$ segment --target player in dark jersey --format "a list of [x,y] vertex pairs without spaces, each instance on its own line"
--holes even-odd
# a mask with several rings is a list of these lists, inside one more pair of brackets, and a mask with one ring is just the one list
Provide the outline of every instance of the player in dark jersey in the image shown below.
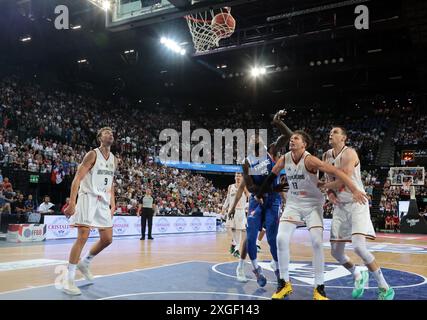
[[[253,136],[256,150],[267,149],[267,155],[265,159],[260,159],[256,157],[249,157],[245,159],[244,168],[244,179],[238,191],[233,205],[229,214],[233,215],[236,206],[245,186],[251,194],[249,201],[249,205],[247,221],[247,249],[258,284],[263,288],[267,282],[261,268],[257,262],[257,249],[256,244],[257,236],[265,221],[266,232],[271,254],[274,260],[276,277],[279,277],[276,240],[278,229],[278,224],[282,198],[279,191],[281,190],[280,177],[271,184],[269,191],[263,195],[263,204],[258,203],[255,198],[257,191],[273,168],[282,148],[287,144],[292,133],[290,129],[284,125],[281,118],[287,113],[281,109],[274,117],[273,124],[277,126],[281,132],[281,136],[267,148],[264,142],[258,135]],[[239,266],[243,267],[244,255],[242,254]]]

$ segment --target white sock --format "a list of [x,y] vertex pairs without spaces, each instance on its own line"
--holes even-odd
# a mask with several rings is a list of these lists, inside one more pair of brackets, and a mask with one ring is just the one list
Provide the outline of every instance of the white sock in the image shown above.
[[259,240],[257,240],[256,243],[257,246],[261,246],[261,241]]
[[68,268],[68,280],[70,281],[74,281],[75,277],[76,270],[77,264],[73,264],[69,263]]
[[290,241],[293,234],[296,228],[296,225],[288,222],[282,222],[279,226],[277,238],[277,242],[278,260],[279,266],[280,278],[289,283],[289,274],[290,252]]
[[274,261],[275,269],[275,270],[279,270],[279,262],[274,260],[272,261]]
[[251,260],[252,265],[254,270],[257,270],[258,269],[258,265],[257,260]]
[[88,266],[95,256],[96,255],[91,255],[89,251],[86,256],[83,258],[82,263],[86,264]]
[[324,264],[323,241],[323,230],[320,228],[311,228],[310,231],[311,238],[313,251],[313,264],[315,271],[315,285],[316,287],[320,285],[324,284]]
[[237,242],[236,238],[237,240],[236,234],[236,230],[232,229],[231,232],[232,230],[232,245],[237,246]]
[[238,265],[239,268],[242,268],[244,265],[244,260],[242,259],[240,259]]
[[241,230],[237,230],[236,233],[236,246],[237,250],[241,251],[240,250],[240,245],[242,241],[242,232]]
[[386,281],[380,268],[376,269],[378,270],[372,272],[378,284],[378,287],[381,288],[388,290],[389,288],[389,286]]
[[361,273],[357,267],[356,265],[352,265],[354,266],[350,268],[347,268],[348,271],[351,272],[355,280],[357,281],[361,279]]

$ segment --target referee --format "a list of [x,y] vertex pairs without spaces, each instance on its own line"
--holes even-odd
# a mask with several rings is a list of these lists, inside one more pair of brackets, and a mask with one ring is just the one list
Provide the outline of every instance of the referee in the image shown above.
[[152,233],[152,225],[155,205],[153,202],[153,198],[151,195],[151,190],[147,188],[145,195],[142,200],[142,211],[137,215],[141,214],[141,236],[140,240],[145,240],[145,233],[147,221],[148,221],[148,238],[149,240],[153,240]]

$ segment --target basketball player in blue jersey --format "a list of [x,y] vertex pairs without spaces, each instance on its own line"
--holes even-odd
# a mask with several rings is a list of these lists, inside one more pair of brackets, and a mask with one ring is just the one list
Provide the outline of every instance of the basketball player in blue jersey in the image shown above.
[[[264,221],[266,229],[267,239],[274,262],[275,266],[275,273],[279,280],[279,276],[276,240],[278,230],[279,216],[281,204],[281,195],[277,191],[281,188],[280,181],[280,177],[271,183],[267,192],[263,196],[264,203],[260,204],[256,201],[255,196],[257,191],[273,168],[280,151],[289,141],[291,130],[284,125],[281,119],[287,112],[281,110],[274,116],[273,123],[278,127],[281,132],[281,136],[267,148],[264,142],[258,135],[254,136],[251,142],[255,143],[255,150],[267,149],[267,155],[266,159],[261,159],[254,157],[248,157],[245,161],[244,167],[245,171],[250,167],[254,173],[249,178],[246,173],[237,193],[235,200],[231,209],[228,215],[233,215],[239,199],[248,181],[252,181],[252,185],[248,186],[248,189],[251,194],[249,201],[249,205],[247,221],[247,249],[257,282],[261,287],[265,286],[267,281],[260,267],[257,262],[257,249],[256,242],[258,234],[261,231]],[[238,264],[243,270],[243,258]]]

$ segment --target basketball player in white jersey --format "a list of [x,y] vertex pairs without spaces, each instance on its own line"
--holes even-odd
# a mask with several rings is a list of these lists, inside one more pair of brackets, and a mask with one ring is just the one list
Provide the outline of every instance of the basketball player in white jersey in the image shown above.
[[[333,217],[330,236],[332,256],[348,270],[352,273],[355,281],[355,287],[352,293],[353,298],[359,298],[363,296],[365,284],[367,286],[369,279],[369,272],[365,270],[360,272],[344,252],[346,242],[352,242],[355,253],[363,260],[369,271],[373,273],[379,288],[378,299],[383,300],[392,300],[394,297],[394,291],[387,283],[373,255],[368,251],[365,238],[371,239],[375,239],[375,233],[370,216],[369,203],[361,204],[353,201],[351,194],[339,179],[325,175],[327,183],[323,187],[328,189],[328,195],[329,199],[334,205]],[[337,126],[331,129],[329,136],[329,143],[333,148],[324,153],[323,157],[324,161],[331,164],[340,169],[350,178],[360,191],[364,191],[364,187],[361,177],[361,165],[356,151],[346,145],[347,133],[343,127]]]
[[[65,215],[71,216],[69,224],[78,228],[78,236],[70,252],[68,270],[68,275],[64,282],[63,291],[70,295],[77,295],[81,294],[80,289],[74,283],[76,269],[79,269],[87,280],[92,281],[93,277],[89,269],[89,264],[96,255],[112,243],[112,219],[115,209],[114,187],[113,182],[114,174],[117,167],[117,160],[110,150],[114,140],[112,129],[108,127],[104,127],[98,131],[97,138],[100,144],[99,148],[89,151],[85,156],[77,171],[71,186],[70,202],[69,206],[65,209]],[[80,255],[90,233],[90,228],[98,228],[100,236],[100,240],[95,243],[84,258],[80,261]]]
[[323,205],[326,199],[318,187],[319,182],[317,172],[321,171],[340,178],[352,192],[354,200],[363,203],[367,201],[366,195],[358,189],[349,177],[335,167],[320,160],[306,151],[311,143],[311,137],[303,131],[296,130],[291,137],[289,147],[290,151],[279,159],[269,176],[263,184],[257,196],[259,200],[266,187],[277,178],[281,170],[285,168],[289,188],[286,204],[280,220],[277,242],[280,277],[277,290],[273,295],[272,299],[282,299],[292,293],[292,287],[289,280],[290,246],[290,240],[297,226],[305,223],[309,229],[313,250],[313,264],[315,272],[315,287],[313,293],[313,300],[328,300],[324,290],[324,265],[323,242]]
[[222,208],[223,212],[227,212],[227,216],[226,227],[230,229],[232,234],[232,243],[230,251],[235,257],[240,258],[240,254],[242,251],[242,246],[246,237],[246,220],[245,207],[249,194],[248,190],[245,188],[243,193],[235,209],[235,213],[232,218],[228,214],[228,209],[230,209],[235,199],[237,191],[241,183],[242,179],[242,174],[236,171],[235,176],[235,184],[229,185],[227,196]]

